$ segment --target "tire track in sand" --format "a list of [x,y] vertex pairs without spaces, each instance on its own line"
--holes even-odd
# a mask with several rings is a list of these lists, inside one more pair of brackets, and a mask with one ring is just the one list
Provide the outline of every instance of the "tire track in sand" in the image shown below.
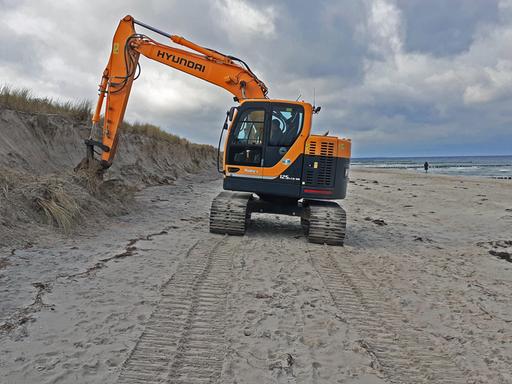
[[226,349],[226,342],[224,338],[227,293],[230,287],[233,255],[240,243],[240,238],[215,237],[211,236],[196,242],[189,250],[183,262],[175,273],[161,288],[162,296],[157,309],[153,313],[147,323],[145,329],[124,365],[118,379],[118,383],[128,384],[143,383],[195,383],[216,382],[221,373]]
[[390,303],[378,290],[371,280],[367,278],[363,272],[346,257],[341,258],[343,265],[339,265],[328,246],[314,247],[308,244],[308,251],[310,255],[310,261],[324,282],[336,306],[341,310],[344,320],[354,327],[364,338],[359,345],[366,350],[372,359],[374,367],[380,371],[389,383],[411,384],[422,383],[451,384],[464,384],[468,382],[462,372],[448,356],[437,350],[433,341],[407,323],[403,314]]

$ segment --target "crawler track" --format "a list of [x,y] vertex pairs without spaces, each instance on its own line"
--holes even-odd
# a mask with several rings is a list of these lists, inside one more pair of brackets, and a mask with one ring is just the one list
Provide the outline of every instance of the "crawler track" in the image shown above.
[[225,324],[226,295],[229,289],[232,260],[238,242],[225,237],[217,240],[209,239],[201,240],[191,248],[185,260],[174,275],[162,288],[162,298],[157,309],[151,316],[147,323],[144,331],[123,367],[117,382],[127,384],[144,383],[185,383],[190,384],[216,382],[220,375],[225,354],[224,328]]
[[305,216],[301,221],[306,234],[309,241],[315,243],[334,245],[343,245],[346,232],[346,211],[335,202],[328,202],[310,201],[305,209]]
[[210,232],[214,233],[236,235],[243,235],[245,232],[250,219],[250,213],[248,209],[248,203],[252,195],[248,193],[234,193],[225,191],[219,194],[212,202],[210,213]]
[[437,349],[434,343],[418,329],[414,329],[410,323],[404,321],[404,315],[378,292],[378,288],[356,267],[347,261],[339,265],[332,255],[329,247],[323,246],[322,248],[310,247],[311,262],[323,280],[335,304],[342,312],[342,317],[362,335],[361,346],[366,349],[368,353],[374,361],[374,367],[382,373],[389,383],[411,384],[422,383],[451,384],[458,384],[469,383],[461,371],[449,357]]

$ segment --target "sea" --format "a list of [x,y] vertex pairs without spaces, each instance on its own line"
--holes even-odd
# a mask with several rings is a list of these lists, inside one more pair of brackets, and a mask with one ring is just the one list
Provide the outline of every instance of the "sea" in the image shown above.
[[438,157],[386,157],[364,158],[355,158],[351,159],[351,167],[357,168],[360,167],[384,168],[389,169],[406,169],[424,173],[424,165],[425,161],[429,163],[429,173],[439,174],[469,176],[476,176],[500,179],[512,179],[512,155],[505,156],[460,156]]

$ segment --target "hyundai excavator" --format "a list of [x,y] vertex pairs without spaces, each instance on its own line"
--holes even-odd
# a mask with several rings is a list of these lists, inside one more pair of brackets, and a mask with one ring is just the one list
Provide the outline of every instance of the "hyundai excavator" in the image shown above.
[[[351,139],[311,134],[313,116],[321,109],[303,101],[293,101],[267,98],[268,88],[241,59],[198,45],[179,36],[169,34],[126,15],[120,22],[114,36],[109,60],[100,83],[98,100],[93,116],[90,136],[85,141],[87,154],[80,167],[92,169],[99,164],[101,174],[112,165],[116,152],[121,126],[133,83],[140,73],[139,60],[140,55],[223,88],[232,94],[237,104],[227,112],[218,147],[218,168],[222,157],[223,191],[212,201],[209,219],[210,233],[244,235],[253,212],[291,215],[300,217],[305,234],[310,242],[343,245],[346,229],[346,214],[343,208],[333,200],[346,198],[351,150]],[[136,32],[135,25],[144,28],[169,39],[183,48],[162,44],[147,36]],[[220,148],[224,131],[227,131],[223,152]],[[100,128],[102,108],[106,97],[103,121]]]

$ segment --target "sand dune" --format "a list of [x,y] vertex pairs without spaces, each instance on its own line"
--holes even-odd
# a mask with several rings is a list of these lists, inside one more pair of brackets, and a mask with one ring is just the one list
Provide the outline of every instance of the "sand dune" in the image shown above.
[[[131,131],[121,134],[118,152],[115,163],[109,170],[103,183],[94,183],[73,171],[85,154],[83,140],[89,133],[89,122],[64,115],[16,111],[0,106],[0,206],[0,246],[30,246],[37,241],[44,241],[45,237],[54,242],[53,236],[62,232],[95,233],[109,217],[127,213],[133,209],[131,196],[134,189],[151,185],[170,184],[180,177],[206,170],[215,171],[216,151],[212,146],[193,144],[174,136],[162,134],[163,138]],[[57,230],[51,229],[47,224],[53,225]]]

